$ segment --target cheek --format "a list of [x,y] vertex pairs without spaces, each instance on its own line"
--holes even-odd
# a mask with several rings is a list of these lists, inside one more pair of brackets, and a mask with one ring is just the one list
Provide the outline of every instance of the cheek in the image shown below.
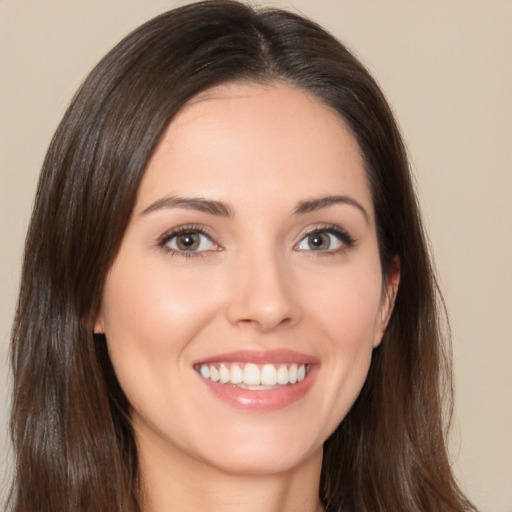
[[201,286],[197,286],[197,278],[184,272],[170,274],[160,265],[153,266],[135,261],[123,261],[114,266],[107,280],[103,304],[103,313],[105,330],[113,350],[115,345],[122,344],[125,348],[129,345],[145,353],[154,350],[176,350],[196,333],[214,312],[213,299]]
[[311,316],[314,320],[314,329],[323,339],[325,343],[317,345],[322,352],[323,370],[320,383],[323,393],[318,402],[319,415],[328,419],[324,433],[328,435],[336,428],[346,415],[359,394],[366,379],[372,356],[380,310],[381,292],[381,282],[380,267],[370,266],[359,272],[341,273],[329,283],[316,287],[310,305]]
[[362,348],[367,348],[373,345],[377,324],[380,317],[380,310],[382,290],[382,283],[379,268],[369,267],[366,271],[341,273],[337,278],[324,283],[323,287],[317,286],[310,302],[313,313],[333,343],[332,349],[340,349],[344,347],[348,350]]
[[143,265],[137,261],[125,260],[117,261],[107,279],[103,301],[103,321],[109,355],[120,385],[134,409],[148,412],[148,418],[157,411],[166,411],[178,397],[173,394],[190,375],[190,349],[197,334],[210,322],[215,310],[214,301],[202,286],[197,286],[197,280],[183,272],[170,276],[164,265]]
[[[190,363],[187,350],[197,334],[210,320],[215,309],[212,298],[194,277],[186,272],[171,273],[166,265],[144,262],[134,257],[126,258],[116,260],[107,279],[103,300],[102,317],[110,358],[120,384],[135,412],[146,418],[158,417],[160,413],[172,409],[179,398],[176,394],[190,372]],[[165,424],[169,422],[168,418],[159,422]]]

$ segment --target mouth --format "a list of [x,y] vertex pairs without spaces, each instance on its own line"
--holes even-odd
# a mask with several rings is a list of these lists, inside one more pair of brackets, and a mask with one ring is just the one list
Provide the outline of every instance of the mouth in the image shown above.
[[263,390],[272,389],[282,386],[291,386],[302,382],[310,371],[310,365],[302,363],[279,363],[281,364],[267,363],[261,364],[237,362],[229,362],[218,362],[206,363],[195,365],[195,369],[204,379],[249,390]]
[[272,411],[288,407],[305,397],[313,385],[320,366],[320,361],[314,357],[288,350],[259,351],[247,350],[243,350],[235,352],[219,354],[211,358],[196,362],[193,366],[199,377],[213,395],[233,408],[260,413],[267,411]]

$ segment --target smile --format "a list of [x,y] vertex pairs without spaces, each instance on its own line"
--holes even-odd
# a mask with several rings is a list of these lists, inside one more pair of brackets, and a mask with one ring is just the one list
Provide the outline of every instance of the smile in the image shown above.
[[256,390],[261,390],[270,389],[276,386],[294,385],[301,382],[305,378],[309,371],[309,365],[298,363],[265,364],[220,362],[214,363],[197,365],[195,368],[203,378],[215,382],[236,386],[243,389]]

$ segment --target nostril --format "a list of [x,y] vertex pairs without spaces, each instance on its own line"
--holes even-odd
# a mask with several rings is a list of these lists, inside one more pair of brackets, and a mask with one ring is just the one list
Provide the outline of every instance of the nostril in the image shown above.
[[293,320],[290,316],[280,319],[267,316],[266,317],[257,319],[243,318],[237,321],[238,326],[242,327],[253,328],[263,331],[263,332],[272,330],[279,327],[282,327],[293,324]]

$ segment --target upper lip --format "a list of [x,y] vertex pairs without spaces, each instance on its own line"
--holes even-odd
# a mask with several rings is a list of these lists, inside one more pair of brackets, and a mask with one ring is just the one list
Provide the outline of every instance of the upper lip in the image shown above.
[[224,353],[220,353],[204,359],[198,360],[195,365],[220,362],[238,362],[259,364],[263,364],[267,363],[272,364],[297,363],[302,364],[315,364],[319,362],[317,358],[313,356],[287,349],[276,349],[263,351],[259,350],[240,350]]

